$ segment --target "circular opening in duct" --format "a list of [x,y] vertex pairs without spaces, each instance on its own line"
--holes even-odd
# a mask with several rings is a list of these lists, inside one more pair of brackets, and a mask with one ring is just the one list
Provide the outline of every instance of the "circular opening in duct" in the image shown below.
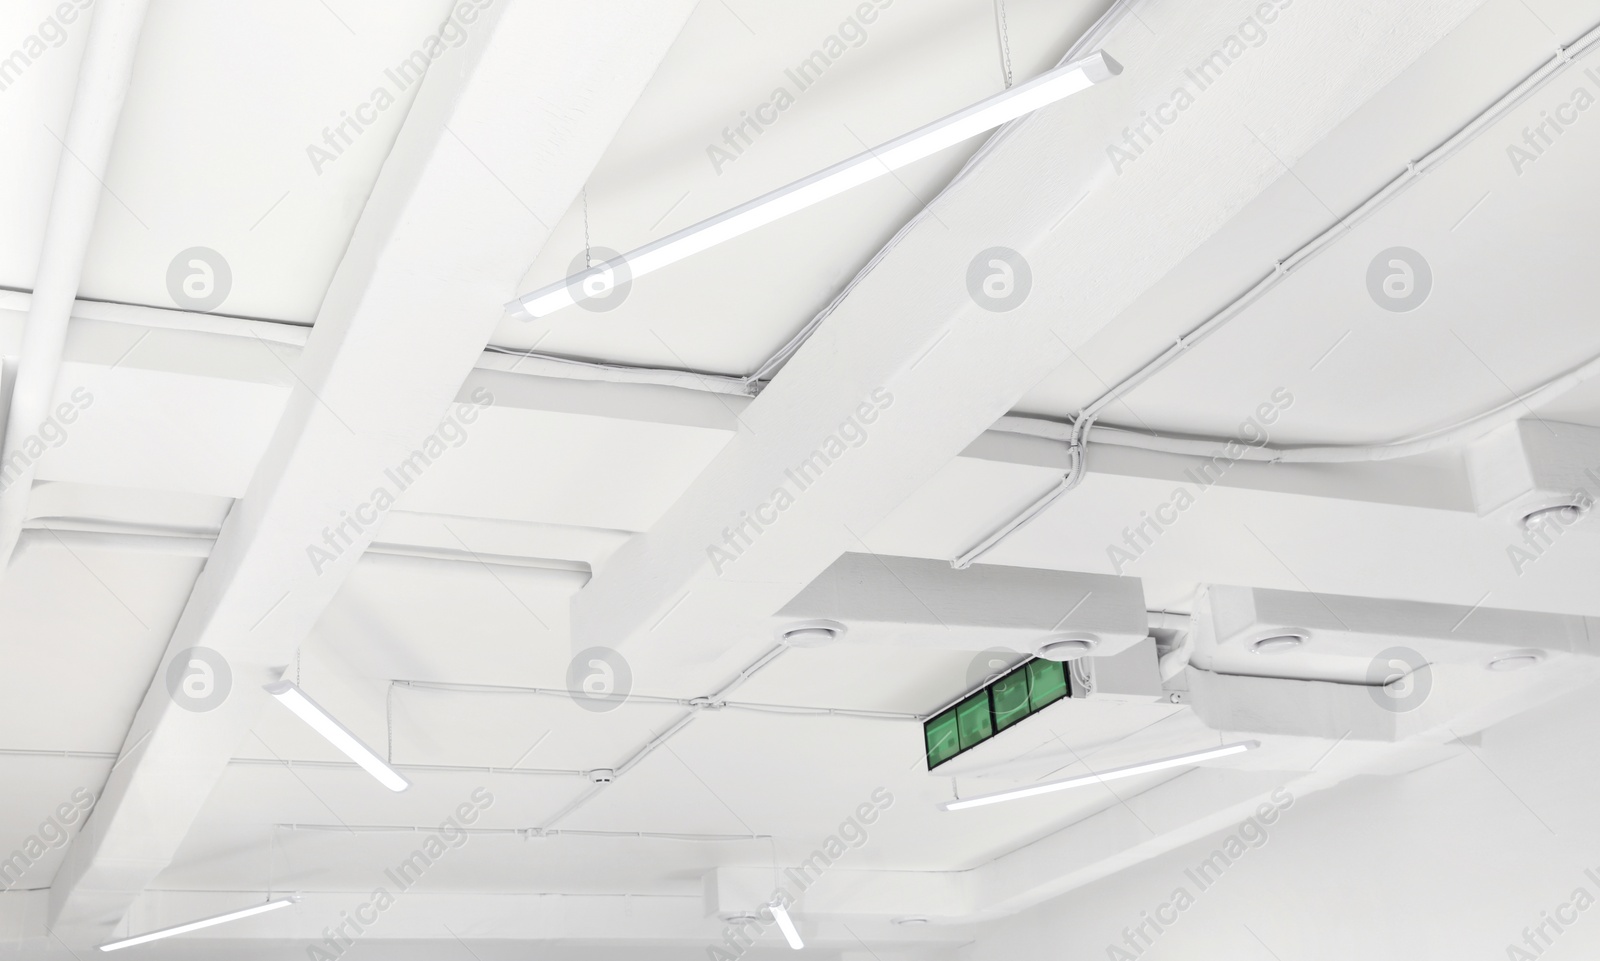
[[1507,672],[1519,670],[1536,665],[1544,659],[1544,652],[1531,649],[1519,650],[1504,652],[1495,656],[1489,660],[1486,666],[1488,670],[1499,672]]
[[1565,503],[1537,509],[1523,516],[1521,523],[1527,529],[1539,528],[1551,522],[1557,523],[1563,526],[1568,526],[1578,521],[1585,512],[1583,505],[1572,503]]
[[1096,638],[1084,635],[1046,637],[1036,648],[1036,654],[1039,658],[1055,661],[1068,661],[1087,655],[1095,649],[1098,643]]
[[846,632],[844,625],[831,621],[810,621],[802,623],[789,625],[779,631],[779,642],[787,646],[798,648],[810,648],[824,646],[835,642]]
[[1308,640],[1307,635],[1296,633],[1282,633],[1261,638],[1253,642],[1249,647],[1252,652],[1260,654],[1279,654],[1294,650],[1304,645]]

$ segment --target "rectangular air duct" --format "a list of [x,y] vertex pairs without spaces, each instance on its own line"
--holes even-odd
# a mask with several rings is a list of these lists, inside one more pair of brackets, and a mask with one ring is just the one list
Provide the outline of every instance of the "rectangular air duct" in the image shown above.
[[1213,585],[1198,597],[1194,649],[1181,698],[1209,727],[1223,732],[1307,739],[1396,742],[1430,731],[1439,736],[1467,733],[1540,704],[1564,690],[1600,676],[1600,618],[1496,608]]
[[942,560],[846,552],[775,615],[780,626],[826,620],[845,626],[847,643],[980,651],[1001,647],[1025,654],[1034,654],[1042,642],[1063,636],[1091,640],[1095,655],[1118,654],[1148,637],[1147,616],[1141,582],[1138,578],[992,565],[976,565],[958,571]]
[[1600,428],[1538,419],[1524,419],[1497,429],[1467,449],[1467,462],[1476,506],[1481,516],[1497,515],[1514,523],[1539,512],[1600,498]]

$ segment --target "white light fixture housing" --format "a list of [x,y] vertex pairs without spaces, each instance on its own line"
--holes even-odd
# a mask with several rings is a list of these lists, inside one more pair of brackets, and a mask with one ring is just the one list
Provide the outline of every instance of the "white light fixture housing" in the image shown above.
[[1043,659],[1061,662],[1073,660],[1090,654],[1098,645],[1098,638],[1091,635],[1053,635],[1042,640],[1035,648],[1036,656]]
[[1209,760],[1237,754],[1260,747],[1259,741],[1249,740],[1113,769],[1098,773],[1030,785],[990,794],[944,802],[938,805],[941,810],[954,811],[1040,795],[1173,768],[1197,764]]
[[334,746],[393,792],[405,791],[411,784],[349,730],[290,681],[281,680],[265,686],[266,691],[299,717]]
[[1250,649],[1253,653],[1262,654],[1281,654],[1298,648],[1306,644],[1309,638],[1305,633],[1291,631],[1272,634],[1258,639],[1250,644]]
[[1521,523],[1525,529],[1535,529],[1552,520],[1566,527],[1579,520],[1586,510],[1584,505],[1576,503],[1562,503],[1536,509],[1522,516]]
[[780,630],[778,636],[779,642],[785,646],[799,648],[811,648],[825,646],[840,640],[848,629],[841,623],[829,620],[814,620],[788,624]]
[[764,923],[758,914],[754,914],[747,912],[720,913],[719,918],[723,921],[732,924],[737,924],[752,923],[760,924]]
[[1544,659],[1546,652],[1536,649],[1520,649],[1500,653],[1491,658],[1486,665],[1487,670],[1498,672],[1506,672],[1519,670],[1536,665]]
[[804,944],[786,908],[780,902],[773,902],[769,907],[774,919],[784,936],[790,948],[798,950],[803,948]]
[[293,904],[299,899],[293,897],[283,899],[273,900],[245,909],[194,921],[179,925],[100,945],[99,950],[108,952],[166,938],[267,912]]
[[540,318],[583,300],[608,294],[615,278],[637,278],[770,223],[1072,95],[1121,73],[1121,65],[1105,54],[1097,51],[886,143],[708,219],[523,296],[507,305],[507,310],[524,319]]

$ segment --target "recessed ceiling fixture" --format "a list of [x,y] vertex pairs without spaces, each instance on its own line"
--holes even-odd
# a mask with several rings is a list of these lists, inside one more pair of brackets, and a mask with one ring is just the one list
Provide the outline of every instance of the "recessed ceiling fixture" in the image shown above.
[[846,630],[845,625],[832,621],[810,621],[797,624],[792,624],[779,632],[779,642],[789,647],[804,648],[818,647],[833,643],[841,638]]
[[266,691],[298,716],[334,746],[392,791],[398,792],[406,790],[410,785],[408,781],[294,684],[286,680],[264,686]]
[[507,305],[507,309],[526,318],[539,318],[582,300],[607,294],[618,278],[635,279],[808,207],[1111,78],[1122,71],[1120,64],[1102,52],[1096,52],[911,132],[732,209],[526,295]]
[[1493,657],[1486,665],[1488,670],[1499,672],[1505,672],[1518,670],[1532,666],[1541,662],[1544,656],[1544,652],[1532,649],[1524,649],[1504,652]]
[[770,904],[770,911],[783,934],[789,946],[796,951],[803,948],[804,944],[786,908],[780,903]]
[[1085,636],[1048,637],[1036,647],[1036,655],[1040,658],[1059,662],[1072,660],[1089,654],[1097,645],[1096,638]]
[[1548,521],[1554,520],[1564,525],[1569,525],[1577,521],[1585,511],[1581,505],[1575,504],[1560,504],[1535,510],[1525,515],[1522,519],[1522,523],[1525,528],[1531,529],[1543,524]]
[[1253,642],[1250,646],[1251,652],[1263,654],[1272,654],[1283,653],[1299,647],[1306,643],[1307,639],[1306,635],[1294,633],[1284,633],[1261,638]]
[[199,920],[117,941],[98,946],[101,951],[111,951],[170,937],[192,931],[248,917],[291,905],[295,899],[270,900],[249,908]]
[[1103,772],[1036,784],[991,794],[944,802],[938,806],[945,811],[960,810],[1039,795],[1154,772],[1171,768],[1196,764],[1207,760],[1229,756],[1260,747],[1259,741],[1250,740],[1109,770]]

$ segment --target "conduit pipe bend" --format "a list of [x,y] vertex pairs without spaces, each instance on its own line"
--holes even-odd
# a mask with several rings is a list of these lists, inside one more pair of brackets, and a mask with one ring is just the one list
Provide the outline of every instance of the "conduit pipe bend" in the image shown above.
[[[1600,26],[1595,26],[1554,55],[1418,161],[1411,163],[1353,210],[1273,266],[1257,283],[1080,411],[1070,424],[1038,429],[1040,422],[1022,418],[1001,418],[1019,433],[1035,434],[1039,429],[1063,432],[1068,448],[1068,469],[1055,485],[990,535],[951,561],[952,567],[963,570],[1080,483],[1087,469],[1087,443],[1091,441],[1178,453],[1217,456],[1216,443],[1197,439],[1161,438],[1122,429],[1096,429],[1095,422],[1104,409],[1177,360],[1385,206],[1423,176],[1451,158],[1499,120],[1600,44]],[[1455,426],[1383,444],[1359,446],[1246,447],[1242,459],[1276,463],[1343,463],[1386,460],[1412,456],[1469,442],[1516,418],[1519,410],[1545,402],[1600,373],[1600,358],[1594,358],[1537,388]]]

